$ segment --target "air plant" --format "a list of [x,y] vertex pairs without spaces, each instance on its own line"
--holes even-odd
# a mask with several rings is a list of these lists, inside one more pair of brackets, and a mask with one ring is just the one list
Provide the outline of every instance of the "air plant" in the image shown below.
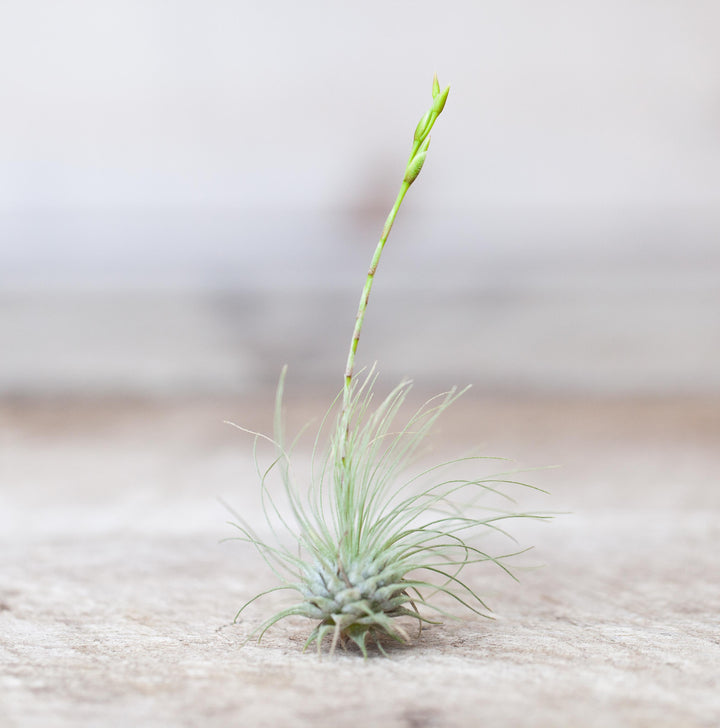
[[[286,370],[281,373],[275,401],[274,437],[255,434],[255,459],[258,464],[258,444],[263,439],[272,445],[275,457],[264,471],[258,466],[263,508],[272,539],[261,538],[251,524],[234,513],[241,540],[251,543],[281,582],[244,603],[235,620],[249,604],[272,592],[288,589],[299,596],[294,603],[265,620],[251,635],[260,638],[279,620],[295,615],[316,621],[304,647],[315,643],[319,652],[325,637],[331,638],[331,653],[339,644],[355,643],[365,657],[373,641],[384,654],[383,640],[409,643],[411,639],[401,618],[412,618],[419,624],[436,623],[428,614],[454,616],[436,602],[435,595],[444,595],[472,612],[488,617],[489,609],[477,593],[459,575],[469,565],[490,562],[512,576],[506,560],[525,550],[493,555],[481,547],[478,538],[482,534],[504,534],[503,521],[514,518],[544,518],[543,514],[519,513],[481,506],[480,495],[491,493],[511,499],[500,489],[509,484],[526,485],[517,481],[512,471],[481,477],[461,478],[452,473],[452,466],[480,464],[481,457],[465,457],[434,465],[410,476],[407,469],[438,417],[463,393],[453,389],[426,402],[400,428],[395,424],[412,385],[404,380],[377,406],[372,402],[376,376],[374,369],[360,379],[354,375],[355,358],[370,294],[379,261],[403,199],[424,165],[430,142],[430,132],[446,104],[450,87],[441,90],[436,75],[432,87],[432,104],[417,125],[400,190],[385,223],[363,287],[347,359],[342,390],[323,420],[315,439],[309,484],[299,487],[291,469],[292,445],[285,439],[282,404]],[[271,475],[279,473],[281,485],[277,490],[270,486]]]

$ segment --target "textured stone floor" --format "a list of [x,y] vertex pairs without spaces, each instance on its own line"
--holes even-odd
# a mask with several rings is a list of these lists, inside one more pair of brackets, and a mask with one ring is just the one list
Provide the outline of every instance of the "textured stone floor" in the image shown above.
[[[415,646],[393,650],[389,659],[339,652],[332,656],[300,652],[309,625],[302,620],[279,624],[260,645],[242,641],[268,610],[283,603],[280,595],[248,609],[245,619],[232,625],[235,610],[253,593],[274,583],[261,562],[239,542],[218,543],[231,533],[220,497],[254,519],[258,502],[249,439],[221,422],[227,418],[261,430],[269,427],[266,401],[5,400],[0,406],[0,726],[387,726],[717,726],[720,717],[720,400],[461,400],[438,431],[436,453],[451,456],[478,444],[489,454],[514,456],[524,465],[562,464],[562,468],[531,473],[531,481],[552,491],[552,497],[518,494],[523,506],[568,512],[549,524],[517,524],[521,542],[536,545],[533,559],[545,567],[520,572],[521,584],[482,568],[468,577],[495,609],[496,621],[470,617],[425,630]],[[289,411],[293,425],[321,412],[323,402],[290,400]]]

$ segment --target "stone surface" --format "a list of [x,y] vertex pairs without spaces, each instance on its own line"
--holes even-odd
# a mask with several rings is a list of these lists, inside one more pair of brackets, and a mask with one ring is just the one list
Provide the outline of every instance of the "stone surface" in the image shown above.
[[[364,661],[351,652],[320,656],[300,651],[311,625],[303,620],[281,622],[259,645],[243,640],[270,609],[282,604],[282,592],[250,607],[237,625],[231,619],[243,601],[274,581],[261,562],[243,543],[217,543],[232,533],[219,497],[256,520],[257,492],[249,439],[220,422],[228,418],[265,431],[269,426],[266,401],[65,401],[5,400],[0,410],[0,726],[381,726],[416,728],[424,726],[716,726],[720,721],[720,487],[720,403],[716,400],[465,400],[447,416],[436,441],[436,453],[451,456],[479,442],[487,453],[518,456],[523,463],[564,465],[525,476],[554,493],[550,498],[518,493],[522,506],[569,512],[549,524],[516,524],[523,543],[536,544],[535,560],[545,567],[520,572],[520,585],[486,568],[473,571],[469,578],[495,609],[496,621],[467,617],[425,630],[415,645]],[[322,402],[289,402],[291,427],[322,411]]]

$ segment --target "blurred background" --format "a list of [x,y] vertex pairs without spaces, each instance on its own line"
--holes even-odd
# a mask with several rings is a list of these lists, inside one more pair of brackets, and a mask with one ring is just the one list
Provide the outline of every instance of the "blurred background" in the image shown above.
[[0,393],[4,395],[245,395],[271,387],[286,362],[294,387],[333,392],[338,390],[362,280],[401,177],[415,124],[430,103],[432,72],[453,90],[435,131],[429,160],[403,207],[380,268],[359,353],[361,365],[377,360],[388,383],[408,374],[429,390],[471,382],[480,392],[612,395],[691,395],[720,392],[720,79],[720,4],[707,0],[409,2],[175,1],[2,2],[0,29]]

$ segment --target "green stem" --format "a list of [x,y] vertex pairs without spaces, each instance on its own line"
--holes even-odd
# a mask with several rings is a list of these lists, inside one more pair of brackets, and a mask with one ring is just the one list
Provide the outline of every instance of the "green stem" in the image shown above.
[[[374,253],[361,296],[356,317],[355,325],[350,345],[346,366],[343,399],[343,417],[348,419],[351,393],[351,385],[354,369],[354,364],[360,336],[369,298],[378,264],[385,245],[399,209],[410,185],[407,181],[403,181],[394,204],[387,218],[379,241]],[[345,422],[347,427],[350,422]]]
[[340,454],[343,467],[346,467],[346,453],[350,432],[352,380],[356,353],[369,298],[378,264],[388,237],[402,202],[410,186],[418,176],[423,166],[430,142],[430,131],[444,107],[449,91],[449,85],[441,92],[436,75],[433,80],[433,101],[430,108],[418,123],[413,138],[413,145],[400,189],[394,204],[387,218],[379,241],[372,259],[360,300],[346,365],[343,395],[343,403],[340,424],[344,432]]

